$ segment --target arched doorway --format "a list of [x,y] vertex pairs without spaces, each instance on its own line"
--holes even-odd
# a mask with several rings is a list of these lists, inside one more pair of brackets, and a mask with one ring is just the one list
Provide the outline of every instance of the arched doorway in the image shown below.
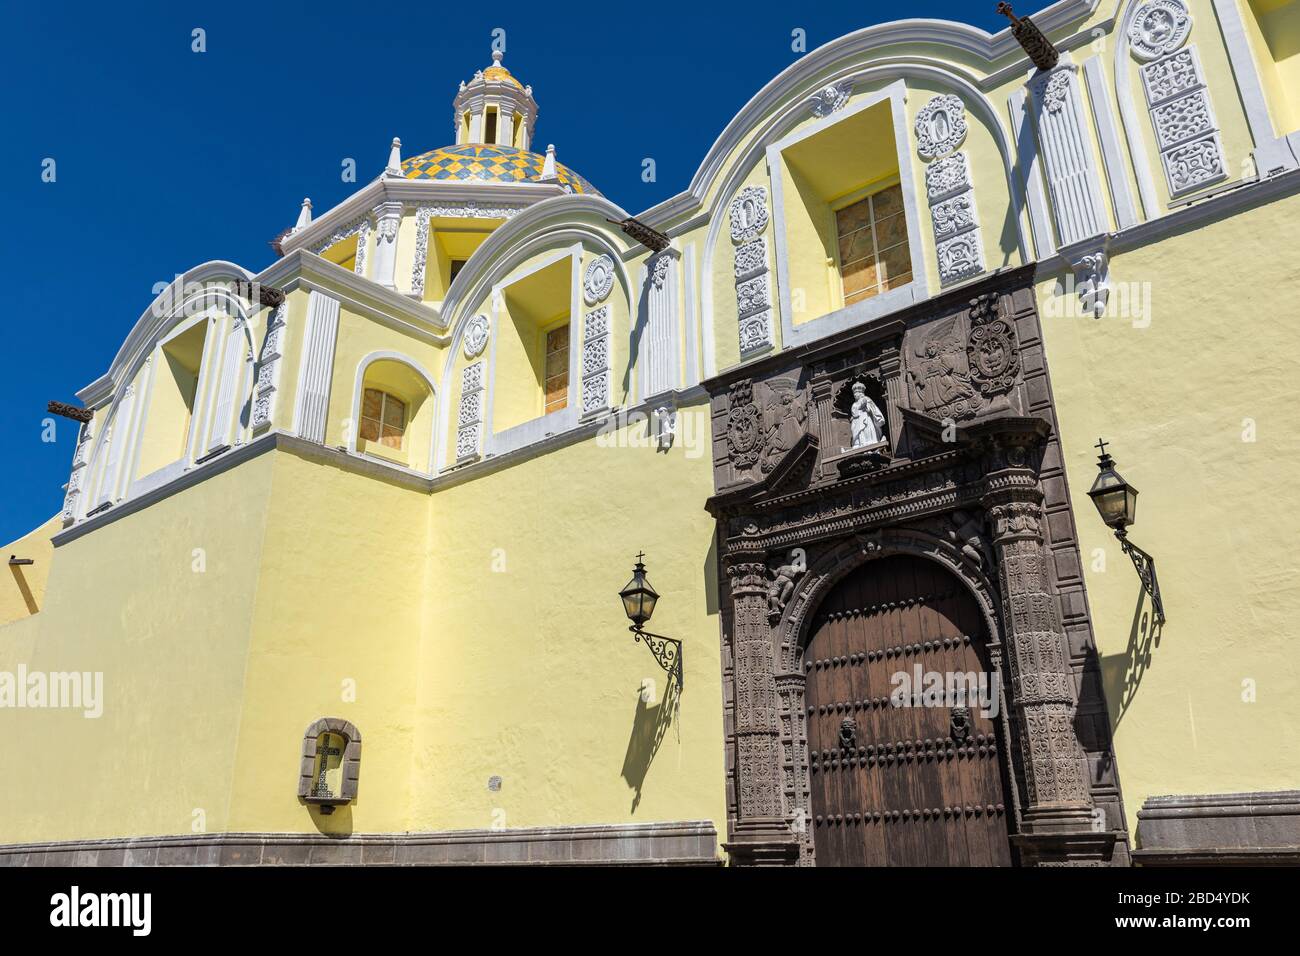
[[[924,558],[902,555],[866,562],[833,587],[816,611],[804,655],[812,828],[818,865],[862,866],[1011,865],[1014,861],[1007,820],[1012,813],[998,711],[986,706],[999,698],[988,658],[985,622],[972,595],[954,575]],[[929,688],[930,694],[895,707],[897,697]],[[973,674],[975,686],[963,702],[957,688],[970,685]]]

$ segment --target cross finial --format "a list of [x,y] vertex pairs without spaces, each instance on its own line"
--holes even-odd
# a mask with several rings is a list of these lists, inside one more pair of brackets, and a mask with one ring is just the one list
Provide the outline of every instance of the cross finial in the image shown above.
[[1099,451],[1101,455],[1105,455],[1107,443],[1103,440],[1099,438],[1098,442],[1095,446]]
[[638,563],[642,563],[644,556],[644,552],[638,552],[637,559]]

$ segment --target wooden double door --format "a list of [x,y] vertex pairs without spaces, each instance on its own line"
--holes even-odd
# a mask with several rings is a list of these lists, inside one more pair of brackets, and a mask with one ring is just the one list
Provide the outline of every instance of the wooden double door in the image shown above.
[[[867,562],[831,589],[818,610],[805,656],[812,828],[818,866],[1000,866],[1015,862],[1008,837],[1012,810],[1000,731],[1001,713],[985,715],[980,696],[973,695],[964,702],[949,694],[949,674],[984,675],[992,693],[984,620],[973,597],[951,573],[922,557],[896,556]],[[945,694],[898,707],[890,697],[897,691],[922,691],[929,674],[942,676]],[[919,666],[923,686],[915,686]],[[907,684],[894,677],[906,673]]]

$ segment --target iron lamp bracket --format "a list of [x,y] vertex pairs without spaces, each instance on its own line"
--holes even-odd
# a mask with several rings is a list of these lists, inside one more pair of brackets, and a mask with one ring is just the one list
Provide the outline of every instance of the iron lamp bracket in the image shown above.
[[1131,559],[1143,587],[1150,598],[1157,625],[1163,626],[1166,620],[1156,570],[1155,559],[1148,553],[1130,541],[1125,530],[1120,528],[1115,533],[1123,551]]
[[633,624],[629,629],[634,635],[634,640],[644,642],[659,665],[665,672],[675,679],[679,693],[683,689],[682,644],[680,640],[648,632]]

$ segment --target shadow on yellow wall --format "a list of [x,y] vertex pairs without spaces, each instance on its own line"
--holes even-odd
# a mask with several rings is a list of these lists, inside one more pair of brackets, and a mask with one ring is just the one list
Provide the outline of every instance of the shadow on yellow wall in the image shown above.
[[621,774],[624,779],[635,792],[630,811],[635,812],[641,800],[643,785],[649,769],[674,718],[679,700],[679,691],[675,680],[668,678],[662,700],[657,705],[648,706],[646,702],[647,694],[643,685],[642,693],[638,695],[631,732]]
[[1136,697],[1140,684],[1153,662],[1153,651],[1159,648],[1162,628],[1149,606],[1145,592],[1140,590],[1134,612],[1125,653],[1101,657],[1101,669],[1110,721],[1113,730],[1117,728]]

